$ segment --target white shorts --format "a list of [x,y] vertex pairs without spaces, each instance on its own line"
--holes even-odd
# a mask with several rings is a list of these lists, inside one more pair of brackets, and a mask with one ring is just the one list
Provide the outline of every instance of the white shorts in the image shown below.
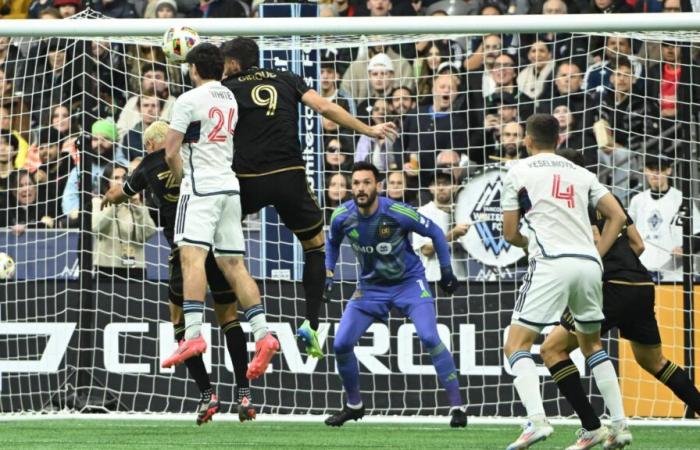
[[243,255],[245,251],[244,239],[242,229],[240,196],[223,194],[207,196],[200,196],[189,194],[182,194],[179,199],[176,216],[174,240],[178,246],[190,245],[213,250],[215,256],[228,255]]
[[540,333],[545,326],[558,324],[564,310],[568,306],[577,324],[577,329],[594,327],[604,320],[602,309],[602,270],[599,264],[592,260],[574,257],[563,257],[561,258],[534,258],[530,260],[529,270],[520,289],[513,312],[512,322]]

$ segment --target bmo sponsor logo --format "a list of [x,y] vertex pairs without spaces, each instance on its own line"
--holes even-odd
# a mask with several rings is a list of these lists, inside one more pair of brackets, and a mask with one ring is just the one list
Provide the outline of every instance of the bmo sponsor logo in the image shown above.
[[391,253],[393,249],[392,243],[383,242],[378,244],[374,247],[369,245],[364,246],[353,242],[351,245],[354,251],[361,253],[372,254],[376,252],[381,255],[387,255]]

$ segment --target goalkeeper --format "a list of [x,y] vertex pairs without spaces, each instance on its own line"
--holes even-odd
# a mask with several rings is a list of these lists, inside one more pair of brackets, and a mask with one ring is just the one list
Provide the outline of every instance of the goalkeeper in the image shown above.
[[[147,189],[151,192],[158,207],[165,236],[172,248],[170,259],[169,308],[177,342],[184,339],[185,329],[183,311],[183,281],[178,248],[173,245],[174,227],[180,188],[180,184],[175,181],[165,160],[165,137],[168,130],[168,124],[157,120],[144,131],[144,142],[147,155],[123,185],[116,186],[107,192],[102,204],[124,202],[140,191]],[[227,348],[233,365],[237,386],[236,398],[239,405],[239,419],[243,421],[255,418],[255,410],[250,401],[249,383],[246,374],[248,364],[247,341],[238,320],[236,299],[228,283],[218,267],[211,251],[206,260],[206,274],[215,304],[214,308],[217,320],[225,336]],[[198,409],[197,424],[200,425],[210,420],[220,407],[218,399],[214,393],[201,355],[197,355],[184,361],[190,375],[196,382],[202,396]]]
[[439,227],[407,205],[377,195],[380,186],[378,169],[368,162],[357,162],[352,169],[352,189],[353,199],[344,203],[335,210],[331,219],[331,230],[326,252],[326,296],[332,288],[333,274],[342,240],[347,237],[360,263],[361,273],[359,284],[342,316],[334,342],[337,365],[347,397],[347,403],[342,409],[326,419],[325,423],[330,426],[342,426],[347,420],[357,420],[364,416],[364,407],[360,396],[358,363],[353,350],[359,339],[375,320],[386,320],[390,308],[395,307],[411,319],[424,348],[430,355],[440,381],[448,395],[452,427],[465,427],[467,422],[466,411],[459,388],[458,375],[451,353],[440,340],[437,329],[435,306],[421,261],[413,251],[409,237],[411,231],[431,238],[440,262],[442,279],[438,283],[446,293],[451,294],[457,289],[457,280],[452,271],[446,238]]

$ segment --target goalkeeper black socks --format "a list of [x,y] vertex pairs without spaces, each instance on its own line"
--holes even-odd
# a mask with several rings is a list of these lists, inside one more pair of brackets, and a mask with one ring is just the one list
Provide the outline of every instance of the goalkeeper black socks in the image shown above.
[[602,424],[594,411],[582,387],[578,369],[570,358],[555,364],[549,370],[560,391],[571,405],[581,421],[582,427],[589,431],[599,429]]
[[319,324],[319,312],[321,305],[325,279],[325,256],[324,245],[317,248],[306,250],[304,254],[303,284],[306,297],[306,318],[309,322],[312,330],[318,330]]
[[[201,393],[204,394],[207,390],[211,390],[211,385],[209,377],[201,355],[200,355],[185,359],[184,363],[188,370],[189,375],[194,379]],[[185,329],[184,323],[174,324],[175,338],[178,342],[184,339]]]
[[221,326],[221,329],[225,336],[226,344],[229,355],[231,359],[235,376],[235,382],[239,389],[239,393],[242,388],[248,389],[249,385],[249,381],[246,376],[248,361],[247,344],[247,340],[238,320],[234,320]]
[[683,401],[687,406],[697,414],[700,414],[700,394],[689,378],[685,370],[668,360],[663,368],[655,375],[656,378],[671,389],[677,397]]

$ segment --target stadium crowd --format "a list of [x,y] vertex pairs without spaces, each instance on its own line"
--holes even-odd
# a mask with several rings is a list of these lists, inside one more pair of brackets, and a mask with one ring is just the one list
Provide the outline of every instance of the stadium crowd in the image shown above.
[[[370,161],[387,174],[384,195],[403,200],[438,218],[451,242],[466,234],[469,223],[454,221],[453,206],[459,188],[492,167],[507,165],[508,161],[526,156],[522,143],[525,120],[535,112],[552,112],[560,122],[560,147],[582,151],[587,166],[628,206],[634,196],[648,188],[660,195],[658,176],[672,177],[694,131],[691,126],[698,116],[700,54],[693,45],[675,40],[639,40],[621,36],[590,36],[543,32],[539,34],[506,34],[369,45],[362,47],[332,46],[320,52],[318,92],[370,124],[392,120],[401,132],[394,142],[357,136],[324,118],[321,123],[325,196],[321,200],[329,218],[334,207],[349,198],[349,169],[354,161]],[[169,120],[174,102],[189,81],[180,68],[168,64],[159,46],[59,39],[14,41],[0,36],[0,227],[10,227],[18,236],[28,228],[76,227],[80,205],[79,156],[82,146],[90,152],[93,195],[98,196],[136,166],[144,155],[142,133],[155,119]],[[686,0],[510,0],[366,0],[338,0],[318,2],[321,17],[369,16],[551,14],[656,12],[675,13],[700,10],[700,3]],[[87,9],[112,18],[232,17],[257,16],[262,0],[66,0],[0,1],[0,18],[66,19]],[[114,248],[124,236],[144,240],[159,221],[147,192],[144,197],[109,213],[128,221],[131,231],[100,225],[106,213],[95,214],[93,229],[106,233],[125,233],[99,248]],[[683,254],[681,238],[676,232],[666,250],[665,256]],[[415,246],[428,263],[432,250]],[[659,218],[671,225],[673,217]]]

